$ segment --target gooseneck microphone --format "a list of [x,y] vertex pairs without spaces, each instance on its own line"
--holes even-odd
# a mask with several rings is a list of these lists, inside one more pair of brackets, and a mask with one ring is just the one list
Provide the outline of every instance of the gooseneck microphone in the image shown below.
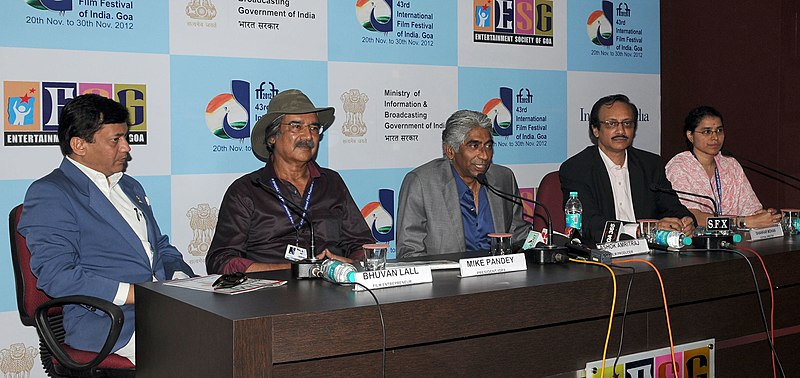
[[[728,248],[741,240],[741,235],[732,232],[715,230],[716,231],[710,231],[706,229],[705,233],[692,235],[692,243],[695,248],[706,249],[713,249]],[[714,216],[719,217],[720,216],[716,202],[710,197],[694,193],[659,187],[655,184],[653,184],[650,190],[676,194],[683,194],[702,198],[710,200],[714,205]],[[707,223],[704,227],[709,227]]]
[[713,211],[714,216],[720,216],[717,202],[711,197],[704,195],[683,191],[678,190],[669,188],[665,188],[661,187],[656,184],[651,184],[650,189],[654,191],[672,194],[677,196],[677,194],[681,194],[700,198],[707,199],[713,204],[714,213]]
[[[800,182],[800,178],[791,175],[779,170],[770,167],[761,163],[733,154],[730,150],[723,149],[719,151],[723,156],[736,158],[747,162],[769,171],[777,174],[794,180]],[[776,180],[792,186],[796,188],[798,187],[786,182],[773,176],[764,174],[767,176]],[[758,172],[763,173],[764,172]]]
[[310,233],[310,256],[307,260],[312,263],[320,261],[316,256],[315,241],[315,235],[313,223],[311,221],[304,213],[307,211],[288,198],[275,191],[275,189],[263,183],[260,177],[254,177],[252,180],[253,184],[258,186],[277,199],[283,201],[292,208],[293,212],[297,214],[308,224]]
[[532,203],[543,208],[547,217],[548,230],[551,235],[548,238],[548,243],[543,247],[534,246],[532,250],[538,254],[533,257],[541,263],[550,262],[566,262],[568,258],[565,247],[559,246],[553,244],[554,237],[554,231],[552,227],[552,218],[548,209],[543,203],[535,200],[519,196],[513,193],[509,193],[501,191],[490,184],[489,184],[485,174],[480,172],[476,178],[479,183],[485,186],[491,191],[500,197],[508,201],[521,205],[521,201]]

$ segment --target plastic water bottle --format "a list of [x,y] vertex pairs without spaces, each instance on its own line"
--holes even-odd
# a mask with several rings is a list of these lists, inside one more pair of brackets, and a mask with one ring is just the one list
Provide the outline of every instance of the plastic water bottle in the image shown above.
[[317,276],[329,281],[336,283],[346,283],[355,281],[356,268],[351,264],[332,259],[328,259],[321,264],[318,271]]
[[692,245],[692,238],[685,235],[681,231],[657,230],[655,233],[655,242],[659,245],[665,246],[671,248],[681,248],[687,245]]
[[565,233],[572,239],[576,238],[581,239],[580,231],[582,227],[582,205],[578,197],[578,192],[570,192],[570,196],[566,203],[564,208],[566,224],[566,228]]

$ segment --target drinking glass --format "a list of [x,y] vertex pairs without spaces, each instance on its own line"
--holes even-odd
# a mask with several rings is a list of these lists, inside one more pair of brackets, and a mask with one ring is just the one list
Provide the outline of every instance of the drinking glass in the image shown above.
[[639,225],[637,238],[645,238],[648,242],[653,243],[655,242],[655,233],[657,229],[658,220],[652,219],[642,219],[637,221]]
[[363,248],[365,252],[365,270],[370,271],[382,270],[385,269],[386,261],[386,257],[388,252],[389,246],[388,244],[364,244]]
[[781,224],[786,235],[794,235],[800,233],[800,209],[782,209],[783,217]]
[[500,255],[511,254],[511,242],[512,234],[508,233],[492,233],[488,234],[491,240],[490,254],[494,256]]

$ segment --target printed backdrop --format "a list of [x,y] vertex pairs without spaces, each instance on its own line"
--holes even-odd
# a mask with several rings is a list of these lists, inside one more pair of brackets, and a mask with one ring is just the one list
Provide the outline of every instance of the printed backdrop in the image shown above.
[[[605,1],[601,0],[227,0],[7,0],[0,11],[0,97],[2,101],[3,144],[0,148],[0,209],[7,211],[22,201],[29,183],[56,168],[61,158],[55,135],[59,111],[75,95],[91,92],[117,99],[131,110],[133,158],[129,172],[145,185],[161,226],[198,274],[205,273],[204,258],[212,238],[222,197],[232,180],[263,165],[251,153],[249,135],[276,92],[300,87],[316,104],[336,107],[336,120],[321,144],[318,162],[341,172],[377,241],[393,244],[398,189],[406,172],[441,155],[441,131],[448,116],[460,107],[483,111],[495,122],[496,162],[513,168],[524,195],[531,197],[542,176],[588,145],[588,114],[595,99],[611,93],[627,93],[641,110],[636,146],[658,153],[660,143],[659,2],[650,0]],[[36,333],[19,322],[7,233],[0,233],[0,366],[3,374],[45,376],[38,362]]]

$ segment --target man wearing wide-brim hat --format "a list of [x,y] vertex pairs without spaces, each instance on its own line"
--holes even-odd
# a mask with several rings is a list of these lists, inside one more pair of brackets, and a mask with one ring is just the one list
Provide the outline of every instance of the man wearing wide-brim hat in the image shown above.
[[308,220],[314,224],[317,257],[327,257],[346,261],[350,258],[361,258],[363,244],[374,242],[371,232],[340,175],[332,170],[320,167],[315,160],[322,134],[334,122],[334,107],[317,108],[300,90],[291,89],[279,93],[270,101],[267,113],[258,120],[251,135],[252,150],[256,157],[266,163],[265,167],[239,178],[228,189],[221,204],[216,230],[206,259],[207,273],[254,272],[289,268],[292,260],[298,258],[296,246],[304,249],[310,255],[311,235]]

